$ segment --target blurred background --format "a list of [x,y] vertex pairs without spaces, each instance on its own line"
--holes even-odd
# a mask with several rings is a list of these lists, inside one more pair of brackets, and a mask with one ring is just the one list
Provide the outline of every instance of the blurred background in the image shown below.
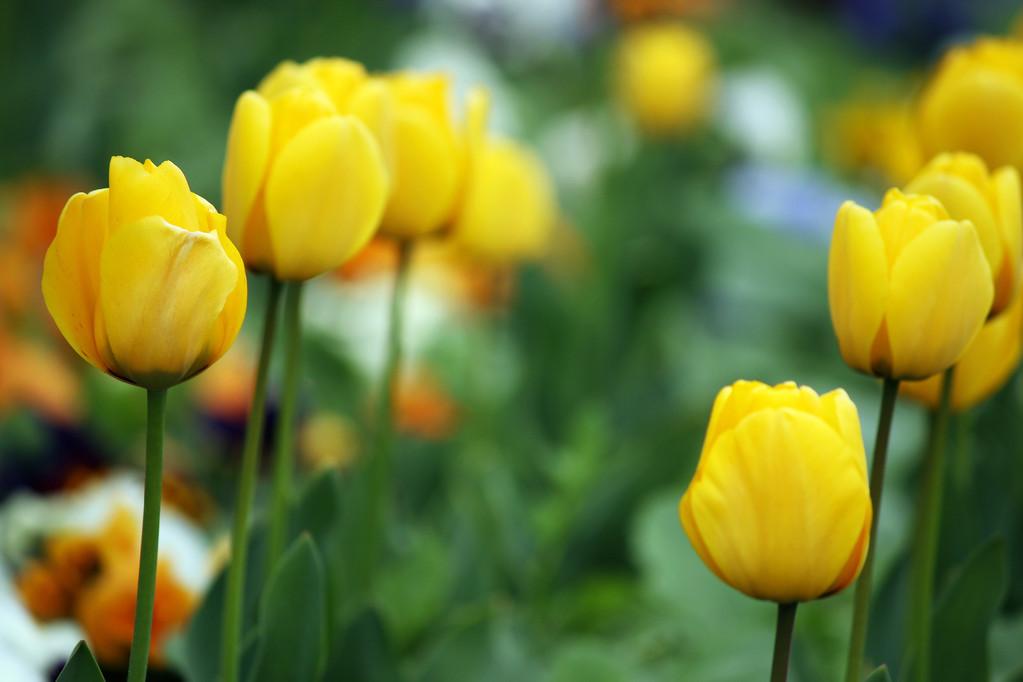
[[[543,159],[557,189],[558,214],[543,259],[499,268],[428,248],[417,255],[408,309],[407,360],[398,395],[397,511],[374,609],[350,614],[344,589],[346,487],[368,441],[369,412],[382,363],[394,251],[382,241],[308,288],[298,431],[302,486],[299,503],[327,560],[329,595],[344,626],[333,632],[327,680],[735,681],[767,678],[775,611],[720,584],[699,560],[679,526],[675,507],[694,469],[714,394],[734,379],[795,380],[821,391],[844,386],[858,405],[868,446],[876,425],[879,386],[843,365],[831,330],[826,297],[826,254],[835,210],[847,197],[875,207],[885,187],[905,182],[923,163],[912,129],[912,99],[944,48],[982,33],[1021,33],[1016,1],[356,0],[269,5],[231,1],[40,0],[0,4],[3,143],[0,155],[0,679],[50,680],[83,632],[112,680],[124,675],[134,604],[134,537],[138,530],[145,409],[138,389],[105,377],[74,355],[45,313],[39,286],[42,258],[64,203],[73,191],[104,186],[111,154],[175,161],[198,193],[218,205],[226,135],[235,99],[281,60],[340,54],[377,71],[405,68],[451,71],[459,99],[477,83],[493,93],[491,129],[523,140]],[[201,606],[222,565],[242,434],[249,402],[265,281],[251,275],[250,311],[242,337],[224,361],[171,393],[161,552],[168,569],[158,588],[156,638],[161,680],[208,680],[201,646],[213,609]],[[970,601],[991,636],[979,643],[995,680],[1023,679],[1023,430],[1019,381],[1014,378],[994,399],[956,421],[938,587],[995,530],[1006,536],[1007,565],[990,578],[991,602]],[[880,540],[879,586],[868,651],[898,668],[915,463],[926,431],[922,408],[903,401],[896,424]],[[809,681],[839,679],[847,643],[852,591],[801,608],[791,677]]]

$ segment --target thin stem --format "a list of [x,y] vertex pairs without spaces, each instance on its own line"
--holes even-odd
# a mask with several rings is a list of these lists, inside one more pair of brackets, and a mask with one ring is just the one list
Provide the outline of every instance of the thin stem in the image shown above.
[[792,640],[798,602],[783,604],[779,603],[776,626],[776,632],[770,682],[783,682],[787,680]]
[[150,389],[147,393],[147,429],[142,532],[133,637],[131,645],[127,681],[132,682],[144,682],[148,663],[154,610],[158,554],[162,482],[164,424],[166,389]]
[[367,495],[367,523],[360,578],[363,597],[368,599],[372,592],[372,586],[387,521],[388,510],[392,497],[391,487],[394,426],[394,406],[402,360],[403,311],[414,247],[414,240],[400,240],[398,244],[398,260],[389,311],[389,321],[387,351],[383,380],[379,396],[372,453],[369,465],[369,475]]
[[294,466],[293,461],[294,426],[297,390],[300,371],[301,323],[301,305],[303,282],[293,282],[288,285],[285,292],[283,317],[284,335],[284,375],[276,435],[272,493],[272,502],[266,570],[271,571],[284,550],[289,520],[289,504]]
[[874,455],[870,477],[870,490],[873,513],[868,551],[862,570],[855,589],[853,622],[851,632],[845,682],[860,682],[868,622],[874,562],[877,548],[877,534],[881,516],[881,504],[887,456],[888,441],[898,392],[899,380],[886,378],[883,387],[881,407],[875,442]]
[[911,597],[908,642],[914,661],[915,679],[925,682],[930,679],[931,615],[934,595],[935,567],[939,538],[941,510],[944,482],[944,456],[946,435],[950,409],[950,399],[954,378],[954,366],[946,371],[943,378],[940,403],[937,412],[932,415],[931,431],[917,506],[916,528],[911,567]]
[[244,600],[249,521],[258,470],[259,454],[262,443],[266,398],[267,374],[273,347],[276,325],[278,302],[281,286],[280,281],[270,278],[261,349],[258,363],[255,387],[244,439],[240,477],[231,538],[232,557],[229,563],[221,648],[221,673],[220,682],[237,682],[239,672],[239,653]]

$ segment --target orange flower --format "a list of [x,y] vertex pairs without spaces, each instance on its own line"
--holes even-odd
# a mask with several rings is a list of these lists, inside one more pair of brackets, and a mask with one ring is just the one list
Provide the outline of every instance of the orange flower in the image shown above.
[[67,616],[70,610],[71,596],[63,587],[59,578],[53,568],[43,561],[32,561],[26,565],[16,579],[16,590],[21,600],[31,614],[39,621],[50,621]]
[[198,402],[205,412],[219,419],[229,422],[243,422],[247,416],[255,381],[255,369],[251,350],[244,340],[239,340],[218,362],[214,364],[194,381],[194,390]]
[[377,236],[369,242],[350,260],[334,271],[334,275],[339,279],[344,281],[359,280],[383,273],[393,272],[397,264],[397,244],[389,238]]
[[661,16],[710,16],[716,14],[727,4],[726,0],[608,0],[612,10],[622,21],[636,21]]
[[399,430],[430,440],[442,439],[451,434],[457,423],[457,406],[436,379],[422,368],[405,374],[400,381],[395,397],[394,409]]
[[[94,653],[101,662],[113,665],[124,664],[127,660],[132,638],[136,600],[137,567],[127,561],[125,556],[120,563],[110,566],[80,594],[75,610],[76,618],[83,629]],[[157,572],[150,661],[158,666],[164,659],[163,647],[169,635],[182,627],[187,621],[195,606],[195,596],[179,582],[166,562],[160,561]]]
[[78,378],[68,367],[61,357],[42,347],[6,335],[0,326],[0,384],[0,415],[22,404],[58,423],[69,423],[76,420],[80,411]]

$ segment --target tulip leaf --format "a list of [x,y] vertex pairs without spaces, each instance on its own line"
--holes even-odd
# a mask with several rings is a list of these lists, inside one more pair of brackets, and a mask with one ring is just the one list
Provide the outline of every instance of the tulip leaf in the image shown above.
[[396,657],[383,621],[376,609],[367,609],[358,613],[344,630],[339,633],[332,643],[324,679],[333,680],[345,680],[349,682],[392,682],[402,679],[395,664]]
[[271,573],[260,606],[260,637],[252,673],[248,678],[250,682],[274,682],[280,680],[299,682],[316,680],[323,669],[326,646],[325,576],[322,560],[310,536],[304,532],[292,545]]
[[[172,639],[167,646],[167,656],[181,668],[187,680],[197,682],[216,679],[219,674],[223,623],[222,624],[226,587],[228,565],[215,577],[182,636]],[[250,529],[242,624],[244,628],[254,628],[264,572],[263,567],[266,552],[265,525],[262,520],[252,525]],[[246,647],[254,633],[250,630],[242,630],[242,665],[243,669],[252,662],[244,659],[254,651]]]
[[889,673],[887,665],[882,665],[870,673],[866,679],[866,682],[891,682],[891,677]]
[[990,660],[988,643],[990,626],[1002,601],[1007,585],[1007,566],[1005,542],[1000,538],[995,538],[984,544],[971,555],[951,578],[946,589],[937,602],[933,619],[933,633],[931,670],[940,671],[944,680],[989,679]]
[[105,679],[94,656],[85,642],[81,640],[75,647],[64,667],[57,678],[57,682],[104,682]]

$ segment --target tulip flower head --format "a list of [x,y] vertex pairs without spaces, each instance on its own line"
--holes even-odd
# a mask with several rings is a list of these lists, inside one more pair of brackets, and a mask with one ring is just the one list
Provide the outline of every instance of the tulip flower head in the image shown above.
[[226,235],[224,218],[205,200],[191,192],[182,171],[168,160],[158,166],[147,160],[144,164],[122,156],[110,159],[109,188],[72,195],[60,216],[56,235],[45,256],[42,285],[45,302],[60,331],[77,353],[96,367],[120,379],[148,389],[163,389],[190,378],[216,361],[232,345],[244,318],[247,293],[245,271],[240,255]]
[[451,80],[444,74],[402,72],[388,77],[386,81],[395,101],[394,128],[394,169],[393,186],[380,231],[392,237],[410,239],[448,228],[454,219],[470,172],[473,150],[482,140],[489,104],[488,96],[481,89],[473,90],[467,101],[463,124],[456,123],[450,102]]
[[377,80],[368,78],[360,65],[340,59],[317,59],[302,65],[285,62],[267,76],[256,91],[243,92],[236,105],[230,128],[223,179],[224,202],[229,234],[237,244],[249,268],[270,273],[279,280],[303,281],[337,267],[357,252],[377,230],[389,189],[387,158],[391,129],[391,104],[387,89]]
[[905,194],[894,188],[888,192],[880,209],[874,213],[849,201],[842,205],[836,217],[829,257],[828,290],[832,321],[843,359],[853,368],[876,376],[897,379],[923,379],[946,370],[960,359],[988,316],[994,297],[993,278],[976,229],[970,221],[953,221],[939,201],[930,196]]
[[480,146],[467,183],[464,201],[453,229],[453,239],[469,253],[486,262],[505,264],[541,256],[545,250],[556,218],[556,206],[551,181],[543,164],[532,152],[511,140],[491,137]]
[[715,59],[712,46],[700,33],[680,23],[663,22],[642,25],[626,30],[617,48],[615,59],[615,85],[622,106],[644,132],[653,136],[663,136],[688,132],[702,122],[710,112],[715,92]]
[[1006,308],[1018,292],[1023,268],[1023,221],[1021,217],[1021,195],[1019,174],[1014,167],[1006,166],[990,173],[982,160],[972,153],[939,154],[907,185],[907,191],[916,194],[926,194],[938,199],[954,220],[970,220],[976,228],[984,253],[992,272],[995,293],[991,314],[996,315]]
[[856,407],[842,389],[819,396],[812,390],[789,382],[772,387],[759,382],[741,381],[722,389],[715,400],[701,455],[694,477],[678,505],[681,523],[699,557],[721,580],[751,597],[783,603],[814,600],[840,591],[857,578],[867,553],[872,515],[863,442]]
[[971,44],[953,48],[945,55],[921,96],[918,113],[921,141],[927,154],[932,155],[946,151],[965,151],[977,154],[991,167],[1010,165],[1023,170],[1023,42],[1012,39],[983,38]]
[[[955,412],[963,412],[973,408],[1001,389],[1012,376],[1019,364],[1021,353],[1021,332],[1023,328],[1023,297],[1017,296],[1004,313],[987,321],[956,366],[950,400],[950,408]],[[922,381],[901,383],[900,388],[903,393],[934,410],[938,409],[944,377],[940,374]]]

